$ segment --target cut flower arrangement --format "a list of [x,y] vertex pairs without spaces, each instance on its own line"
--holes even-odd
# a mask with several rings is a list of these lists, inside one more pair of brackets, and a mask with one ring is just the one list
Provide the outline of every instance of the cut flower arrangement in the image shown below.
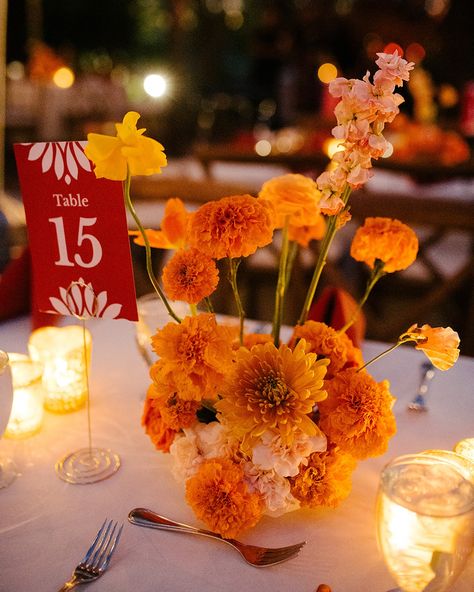
[[[135,127],[140,114],[130,111],[117,126],[116,137],[89,133],[86,154],[94,164],[96,176],[124,181],[124,199],[139,228],[135,241],[145,246],[147,267],[151,282],[170,313],[171,321],[154,335],[151,342],[158,358],[150,369],[151,382],[146,399],[142,422],[156,448],[172,455],[174,475],[185,484],[186,498],[198,518],[224,537],[233,537],[256,524],[264,514],[275,516],[300,508],[335,507],[350,494],[352,474],[358,461],[384,453],[397,428],[392,410],[394,400],[387,381],[376,382],[367,370],[361,352],[346,335],[373,287],[383,275],[407,268],[416,258],[418,243],[415,233],[402,222],[385,218],[368,218],[356,232],[350,254],[372,268],[366,291],[344,328],[338,330],[307,318],[332,240],[338,230],[350,219],[348,203],[350,193],[371,178],[371,159],[389,156],[391,147],[381,132],[396,116],[403,98],[394,90],[408,80],[412,65],[396,54],[378,54],[377,69],[371,82],[369,73],[361,80],[334,79],[329,90],[339,101],[335,110],[337,124],[332,133],[341,142],[341,150],[334,155],[331,168],[315,180],[295,173],[267,180],[257,196],[237,195],[206,203],[191,214],[178,197],[168,200],[160,230],[145,230],[136,214],[130,195],[131,176],[157,173],[167,164],[163,146]],[[281,252],[271,335],[247,332],[237,275],[240,260],[272,242],[276,229],[281,233]],[[284,301],[297,248],[321,239],[320,254],[301,314],[287,344],[280,337]],[[425,352],[435,366],[446,371],[459,356],[459,336],[451,329],[412,325],[387,352],[409,341]],[[239,316],[239,326],[218,323],[210,299],[220,279],[216,260],[228,259],[228,275]],[[163,270],[161,283],[153,274],[150,251],[152,247],[176,250]],[[172,299],[189,303],[190,315],[179,319],[172,307]],[[197,312],[199,302],[206,312]]]

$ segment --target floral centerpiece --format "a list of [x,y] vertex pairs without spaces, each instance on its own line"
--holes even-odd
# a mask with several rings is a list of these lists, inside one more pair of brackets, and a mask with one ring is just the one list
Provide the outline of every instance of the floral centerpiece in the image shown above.
[[[151,379],[143,414],[143,426],[157,449],[172,455],[174,475],[185,484],[186,498],[198,518],[224,537],[233,537],[256,524],[263,515],[277,516],[301,507],[335,507],[350,494],[352,474],[358,461],[384,453],[396,427],[388,381],[376,382],[366,369],[361,352],[346,335],[376,282],[384,275],[405,268],[415,260],[418,244],[415,233],[400,221],[383,218],[369,218],[354,237],[350,253],[372,269],[365,294],[343,328],[338,330],[307,318],[331,243],[337,230],[349,220],[348,196],[371,177],[371,159],[389,155],[391,147],[383,135],[384,126],[393,120],[403,99],[394,89],[408,79],[412,65],[396,54],[378,54],[378,69],[371,82],[369,73],[361,80],[334,79],[329,90],[339,100],[335,112],[338,122],[332,133],[341,141],[341,149],[333,158],[333,166],[316,180],[295,173],[266,181],[257,197],[239,194],[203,204],[195,213],[188,212],[180,198],[168,200],[160,231],[143,229],[130,197],[131,176],[156,173],[167,163],[162,146],[135,128],[140,115],[130,111],[118,125],[116,137],[89,134],[86,154],[94,163],[97,176],[124,181],[124,197],[138,227],[136,242],[145,246],[147,267],[152,283],[170,313],[171,321],[154,335],[151,342],[158,358],[149,371]],[[237,280],[239,262],[272,241],[276,230],[282,233],[282,245],[271,335],[248,332]],[[281,340],[282,313],[296,250],[313,238],[321,239],[320,254],[300,317],[287,344]],[[426,353],[437,367],[446,370],[458,357],[459,336],[451,329],[411,326],[391,349],[409,341]],[[217,322],[210,299],[220,279],[216,260],[228,260],[229,276],[239,315],[238,327]],[[176,250],[164,269],[161,284],[152,272],[150,247]],[[189,302],[190,314],[182,319],[174,313],[170,299]],[[206,312],[198,312],[197,303],[203,303]]]

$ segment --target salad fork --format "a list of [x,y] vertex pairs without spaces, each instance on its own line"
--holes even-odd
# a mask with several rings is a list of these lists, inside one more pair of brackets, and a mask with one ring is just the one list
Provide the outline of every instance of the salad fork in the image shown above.
[[277,564],[287,560],[297,555],[301,548],[305,545],[305,541],[300,543],[284,547],[276,548],[270,548],[244,544],[234,539],[227,539],[216,533],[177,522],[173,521],[150,510],[142,508],[136,508],[129,512],[128,518],[129,522],[135,525],[159,529],[200,535],[219,540],[228,544],[237,550],[248,564],[258,567],[264,567]]
[[63,585],[59,592],[65,592],[74,588],[79,585],[88,583],[97,579],[104,573],[108,566],[111,558],[119,541],[123,528],[122,524],[117,531],[118,523],[106,519],[97,534],[92,544],[83,559],[75,568],[70,580]]

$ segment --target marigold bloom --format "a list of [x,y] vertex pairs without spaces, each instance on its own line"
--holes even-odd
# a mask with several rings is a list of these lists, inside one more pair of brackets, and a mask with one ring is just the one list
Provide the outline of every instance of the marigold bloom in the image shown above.
[[171,429],[177,432],[184,428],[189,428],[197,421],[196,417],[196,413],[200,408],[200,404],[196,401],[183,400],[174,392],[167,392],[161,393],[155,384],[152,384],[148,392],[147,398],[153,399],[155,409],[158,409],[164,424]]
[[209,256],[218,259],[226,257],[236,258],[250,256],[260,247],[267,245],[272,241],[274,226],[274,213],[270,204],[263,200],[259,200],[249,195],[236,195],[209,202],[201,206],[194,215],[190,227],[190,244]]
[[[180,198],[172,198],[166,201],[164,214],[160,230],[147,229],[146,232],[149,243],[151,247],[165,249],[181,249],[187,246],[187,242],[188,229],[192,213],[187,211],[184,204]],[[145,246],[143,238],[140,231],[129,231],[129,235],[136,236],[133,241],[140,246]]]
[[244,344],[243,342],[244,347],[250,350],[253,346],[268,343],[273,341],[271,334],[249,333],[244,335]]
[[145,431],[157,449],[168,453],[177,431],[166,424],[161,414],[159,402],[156,398],[157,392],[155,387],[152,383],[149,388],[145,402],[141,423],[145,427]]
[[370,217],[365,220],[364,225],[357,230],[353,239],[350,253],[354,259],[365,262],[373,270],[376,259],[384,262],[383,272],[392,272],[406,269],[415,261],[418,250],[418,239],[413,230],[398,220],[380,217]]
[[85,153],[95,166],[94,170],[96,177],[122,181],[127,178],[127,168],[131,175],[150,175],[161,172],[161,168],[168,164],[161,144],[155,140],[144,136],[145,128],[137,129],[136,125],[140,116],[137,112],[131,111],[124,116],[122,123],[115,123],[117,133],[116,137],[94,133],[89,133]]
[[233,538],[238,536],[241,532],[254,526],[261,518],[263,505],[260,495],[256,493],[250,493],[244,480],[244,472],[240,466],[225,458],[218,458],[204,461],[200,466],[197,473],[186,482],[186,499],[198,518],[207,524],[210,529],[225,538]]
[[162,278],[165,291],[168,297],[172,299],[186,302],[190,304],[196,304],[214,292],[219,282],[219,273],[215,261],[197,249],[192,248],[190,249],[177,251],[164,268]]
[[327,365],[327,360],[316,360],[316,355],[304,352],[305,343],[303,339],[292,351],[287,345],[282,345],[277,349],[273,343],[254,346],[250,351],[244,348],[238,350],[236,363],[229,370],[229,374],[221,392],[223,398],[215,404],[219,419],[238,437],[243,438],[242,449],[247,452],[267,429],[279,434],[284,445],[292,445],[297,429],[310,436],[320,435],[320,431],[309,416],[316,402],[320,401],[327,396],[322,387]]
[[318,204],[321,198],[321,194],[317,187],[316,183],[310,178],[300,174],[288,174],[275,177],[264,183],[259,193],[259,199],[269,200],[273,204],[277,215],[276,228],[282,228],[285,224],[286,219],[288,216],[291,226],[312,226],[318,223],[318,218],[320,211]]
[[399,339],[399,341],[409,338],[416,342],[415,348],[424,352],[434,366],[439,369],[444,371],[452,367],[459,357],[459,347],[460,341],[458,333],[451,328],[436,327],[434,328],[426,324],[419,328],[417,324],[413,324]]
[[225,377],[232,365],[233,356],[232,343],[233,332],[227,327],[218,325],[213,314],[202,314],[191,317],[185,317],[180,324],[169,323],[152,338],[152,346],[160,359],[151,367],[150,374],[154,382],[158,385],[163,384],[173,392],[178,392],[181,399],[200,401],[203,397],[211,399],[216,397]]
[[303,325],[297,325],[294,330],[290,343],[290,347],[299,339],[304,339],[306,343],[306,351],[315,353],[329,359],[329,365],[327,370],[326,381],[343,369],[350,367],[357,367],[362,365],[362,354],[360,350],[354,346],[349,337],[344,333],[339,333],[335,330],[324,323],[310,320]]
[[326,382],[325,386],[328,390],[328,398],[318,404],[320,415],[319,425],[330,440],[339,446],[341,450],[361,460],[382,454],[386,451],[389,438],[396,433],[396,424],[392,409],[394,398],[390,393],[388,380],[378,383],[366,372],[356,372],[354,368],[339,372],[332,380]]
[[288,231],[288,236],[289,240],[297,242],[302,247],[306,248],[311,240],[321,240],[325,234],[326,228],[326,222],[324,217],[319,213],[316,223],[310,226],[305,225],[303,226],[294,226],[290,224]]
[[352,474],[356,466],[356,462],[353,457],[345,453],[332,444],[325,452],[314,452],[310,457],[307,465],[301,465],[299,474],[295,477],[290,478],[291,492],[301,503],[303,507],[315,508],[320,507],[337,507],[350,493],[352,486]]

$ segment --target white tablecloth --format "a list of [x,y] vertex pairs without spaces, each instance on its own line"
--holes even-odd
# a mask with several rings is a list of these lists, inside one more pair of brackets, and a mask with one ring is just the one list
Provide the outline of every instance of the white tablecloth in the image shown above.
[[[385,592],[394,585],[377,548],[375,534],[374,505],[380,470],[389,459],[397,455],[433,448],[451,449],[459,439],[474,436],[474,359],[462,358],[452,370],[435,374],[430,393],[430,412],[419,415],[411,414],[405,409],[418,384],[423,354],[408,347],[400,348],[371,368],[376,379],[389,378],[395,396],[398,430],[385,456],[360,463],[355,471],[351,496],[337,509],[325,511],[300,511],[277,518],[265,518],[241,540],[277,547],[304,540],[308,542],[296,559],[265,569],[256,569],[246,564],[236,552],[221,543],[187,535],[140,528],[126,521],[129,510],[137,506],[146,507],[180,521],[198,524],[184,500],[184,488],[171,476],[169,456],[156,452],[140,425],[142,403],[149,380],[147,368],[135,348],[133,322],[100,320],[88,323],[93,335],[93,357],[91,373],[92,427],[94,445],[111,448],[121,456],[122,466],[116,474],[102,482],[89,485],[72,485],[59,480],[54,471],[54,464],[62,456],[87,445],[87,423],[85,410],[66,415],[46,414],[43,431],[28,440],[0,440],[0,452],[13,456],[22,473],[8,489],[0,490],[0,591],[5,592],[49,592],[59,589],[84,553],[105,516],[125,522],[122,539],[107,573],[89,588],[103,592],[189,592],[193,591],[220,592],[313,592],[320,583],[328,583],[334,592]],[[0,324],[0,348],[25,353],[30,329],[29,318]],[[468,567],[453,589],[457,592],[473,592],[474,562],[472,556]],[[365,346],[366,360],[381,350],[381,344],[369,343]]]

